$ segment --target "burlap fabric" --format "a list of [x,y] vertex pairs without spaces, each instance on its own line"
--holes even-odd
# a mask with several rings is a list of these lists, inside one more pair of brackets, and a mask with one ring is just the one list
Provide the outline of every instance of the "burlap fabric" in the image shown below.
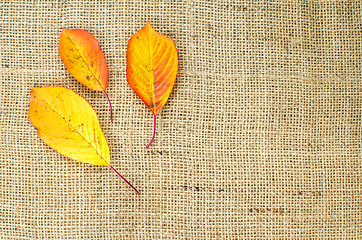
[[[86,1],[35,1],[5,0],[0,3],[1,35],[1,92],[0,231],[0,239],[245,239],[362,239],[361,187],[362,93],[361,71],[362,11],[361,1]],[[96,110],[111,150],[112,164],[142,192],[139,198],[110,168],[79,163],[61,156],[42,142],[27,117],[31,88],[49,85],[68,87],[85,97]],[[158,117],[156,139],[149,149],[144,149],[152,134],[153,116],[127,84],[125,72],[127,39],[145,24],[148,19],[156,30],[173,38],[178,48],[180,65],[176,84],[168,102]],[[114,107],[114,123],[110,122],[109,109],[104,95],[88,89],[76,81],[64,67],[58,54],[59,38],[62,27],[88,29],[98,40],[105,53],[110,73],[108,91]]]

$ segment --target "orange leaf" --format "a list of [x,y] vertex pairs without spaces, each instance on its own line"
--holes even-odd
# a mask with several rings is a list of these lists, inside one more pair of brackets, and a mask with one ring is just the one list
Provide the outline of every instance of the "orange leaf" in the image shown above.
[[138,193],[138,191],[110,165],[110,157],[109,148],[100,126],[96,113],[86,100],[71,90],[61,87],[44,87],[42,88],[34,88],[31,94],[29,110],[29,118],[33,125],[36,127],[41,138],[45,143],[62,154],[72,159],[85,163],[109,166]]
[[154,139],[156,120],[156,116],[161,110],[166,103],[174,85],[178,68],[178,56],[175,44],[170,38],[156,32],[151,26],[150,22],[147,20],[147,24],[135,34],[131,38],[128,43],[127,54],[127,79],[130,86],[141,99],[154,115],[154,132],[152,140],[147,146],[148,147]]
[[88,32],[83,30],[77,29],[68,30],[63,28],[63,30],[60,36],[60,47],[59,52],[62,60],[65,66],[72,75],[81,83],[91,89],[104,92],[109,102],[111,115],[112,120],[112,110],[110,101],[106,91],[108,79],[108,70],[105,57],[103,52],[100,48],[98,41]]

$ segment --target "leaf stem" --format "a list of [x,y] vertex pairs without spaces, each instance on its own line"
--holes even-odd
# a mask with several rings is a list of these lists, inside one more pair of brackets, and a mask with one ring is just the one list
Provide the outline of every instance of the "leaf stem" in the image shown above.
[[156,130],[156,115],[154,115],[154,125],[153,136],[151,140],[146,147],[147,148],[150,146],[154,139]]
[[104,89],[103,91],[106,96],[109,103],[110,109],[111,121],[113,121],[113,115],[111,103],[108,95]]
[[140,195],[138,191],[134,186],[133,188],[133,185],[126,180],[120,173],[111,166],[109,167],[115,172],[129,185],[137,194],[138,195]]

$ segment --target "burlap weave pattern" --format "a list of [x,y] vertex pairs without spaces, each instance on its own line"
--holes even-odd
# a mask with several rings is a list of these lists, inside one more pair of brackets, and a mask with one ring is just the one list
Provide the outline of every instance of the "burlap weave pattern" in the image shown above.
[[[0,3],[0,67],[1,85],[0,98],[1,150],[0,173],[0,239],[307,239],[362,239],[361,179],[362,105],[361,53],[362,31],[362,1],[220,1],[35,1],[5,0]],[[31,88],[50,85],[64,86],[75,91],[87,99],[96,110],[111,150],[112,165],[141,191],[139,198],[110,168],[79,163],[61,156],[42,142],[27,117]],[[152,115],[128,85],[125,73],[127,40],[148,21],[161,33],[168,35],[175,41],[179,54],[179,71],[175,86],[168,102],[158,117],[156,139],[149,149],[144,149],[152,134]],[[88,89],[76,81],[63,66],[58,53],[59,37],[62,27],[87,29],[98,39],[105,54],[110,72],[108,90],[114,109],[114,122],[110,123],[109,110],[105,95]]]

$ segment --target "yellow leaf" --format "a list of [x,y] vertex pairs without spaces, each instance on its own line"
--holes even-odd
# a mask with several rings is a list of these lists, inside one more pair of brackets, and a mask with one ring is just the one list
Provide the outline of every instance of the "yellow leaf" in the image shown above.
[[31,94],[29,112],[29,119],[37,129],[42,140],[60,153],[75,160],[96,165],[103,165],[110,166],[110,157],[108,145],[102,131],[96,114],[87,101],[72,91],[68,89],[60,87],[46,87],[42,88],[34,88]]
[[31,94],[29,112],[29,118],[32,123],[38,130],[39,135],[44,142],[60,153],[72,159],[85,163],[109,166],[138,193],[138,191],[110,165],[110,157],[109,148],[100,126],[96,113],[86,100],[71,90],[61,87],[44,87],[42,88],[34,88]]
[[132,36],[128,43],[127,54],[127,80],[131,87],[155,116],[160,112],[162,108],[166,103],[169,96],[174,85],[178,68],[178,54],[174,42],[169,38],[155,31],[151,26],[149,20],[144,27]]
[[178,67],[178,55],[176,47],[173,41],[169,38],[155,31],[151,26],[150,22],[148,20],[146,25],[131,37],[128,43],[127,52],[127,79],[130,86],[141,99],[154,115],[154,127],[153,136],[146,148],[148,148],[152,142],[155,136],[156,120],[156,115],[160,112],[167,101],[175,83]]

